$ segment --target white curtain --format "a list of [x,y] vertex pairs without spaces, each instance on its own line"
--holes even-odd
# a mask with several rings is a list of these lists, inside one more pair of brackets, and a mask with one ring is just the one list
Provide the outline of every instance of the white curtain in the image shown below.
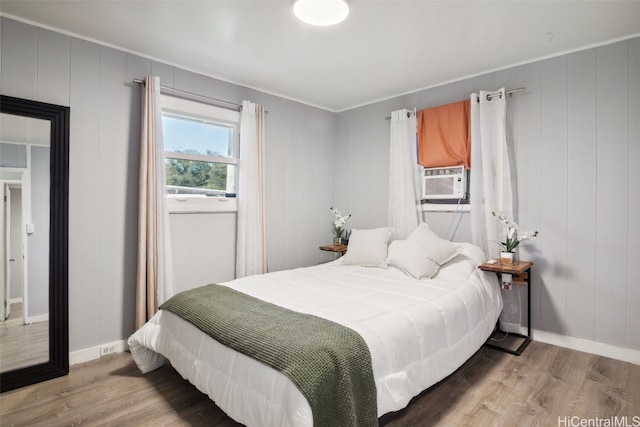
[[506,132],[506,106],[505,91],[503,87],[498,91],[491,92],[483,91],[471,95],[471,147],[472,151],[470,184],[471,188],[470,202],[471,206],[471,242],[482,248],[489,258],[498,258],[503,230],[503,225],[492,216],[491,211],[498,211],[506,213],[509,217],[513,219],[513,198],[509,160],[507,149]]
[[[471,187],[471,242],[482,248],[489,258],[497,258],[501,249],[500,243],[504,236],[504,225],[492,216],[492,211],[504,212],[509,218],[514,219],[512,179],[506,136],[506,91],[503,87],[499,91],[475,93],[471,95],[471,144],[472,150],[470,183]],[[501,327],[504,331],[522,333],[523,329],[521,325],[522,313],[521,307],[527,307],[520,301],[525,292],[521,286],[515,286],[510,290],[503,290],[504,309],[500,317]]]
[[136,299],[136,328],[140,327],[157,312],[158,306],[173,295],[172,262],[168,210],[165,196],[166,188],[163,148],[162,117],[160,102],[160,77],[147,76],[142,98],[142,114],[139,189],[138,253]]
[[238,210],[236,256],[236,278],[267,272],[265,210],[265,185],[264,178],[265,152],[264,107],[247,101],[243,101],[240,128],[240,145],[238,191]]
[[389,180],[389,192],[388,217],[389,225],[395,228],[392,235],[394,239],[406,239],[417,227],[419,223],[419,167],[417,162],[416,129],[416,116],[414,111],[403,109],[392,112],[390,127]]

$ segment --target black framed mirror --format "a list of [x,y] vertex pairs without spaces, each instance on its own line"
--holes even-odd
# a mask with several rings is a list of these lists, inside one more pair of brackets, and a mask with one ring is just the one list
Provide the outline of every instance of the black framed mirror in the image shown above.
[[[50,130],[49,147],[49,201],[48,246],[48,360],[39,361],[31,365],[0,371],[0,392],[3,392],[68,374],[69,370],[68,307],[68,203],[69,181],[69,141],[70,109],[67,107],[7,96],[0,94],[0,112],[5,117],[31,118],[47,121]],[[31,233],[27,225],[26,234]]]

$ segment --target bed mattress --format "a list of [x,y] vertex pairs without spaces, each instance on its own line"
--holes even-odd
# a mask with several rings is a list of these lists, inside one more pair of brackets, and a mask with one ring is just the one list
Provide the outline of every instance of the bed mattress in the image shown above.
[[[464,251],[444,266],[432,280],[417,280],[392,267],[382,268],[341,265],[340,259],[332,263],[247,277],[222,284],[242,292],[289,309],[322,317],[352,329],[361,335],[370,349],[377,392],[378,416],[404,408],[414,396],[451,374],[481,347],[491,333],[502,309],[502,301],[495,276],[475,268],[485,260],[481,250],[470,244],[459,244]],[[145,373],[162,366],[166,360],[185,378],[206,394],[232,418],[248,426],[312,426],[313,418],[308,403],[287,377],[248,357],[222,345],[190,324],[170,312],[160,310],[151,320],[129,338],[129,348],[140,370]]]

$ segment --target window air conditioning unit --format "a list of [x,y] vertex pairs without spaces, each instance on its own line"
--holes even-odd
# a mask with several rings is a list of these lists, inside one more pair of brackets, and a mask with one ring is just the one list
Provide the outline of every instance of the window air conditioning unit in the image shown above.
[[449,166],[451,167],[425,168],[422,169],[422,199],[465,199],[467,190],[467,171],[464,166]]

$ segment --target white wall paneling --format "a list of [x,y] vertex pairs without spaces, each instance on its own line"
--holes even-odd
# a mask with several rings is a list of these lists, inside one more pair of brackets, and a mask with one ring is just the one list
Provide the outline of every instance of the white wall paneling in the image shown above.
[[[640,149],[640,38],[520,66],[413,93],[336,114],[207,77],[116,50],[3,18],[1,24],[0,90],[3,94],[71,106],[69,275],[71,351],[76,351],[126,339],[133,329],[140,107],[140,88],[130,81],[150,73],[161,76],[161,84],[239,103],[246,98],[267,107],[267,243],[270,271],[315,264],[332,258],[316,248],[330,241],[331,204],[354,216],[349,226],[363,228],[387,225],[389,122],[384,118],[398,108],[426,108],[468,98],[470,91],[526,86],[526,92],[508,98],[508,132],[517,178],[517,220],[526,229],[539,229],[541,236],[520,249],[520,258],[534,260],[532,283],[533,328],[550,336],[584,340],[622,349],[640,350],[640,289],[633,266],[640,255],[639,175]],[[178,287],[228,279],[235,252],[233,214],[186,217],[173,215],[171,220]],[[425,213],[425,217],[441,236],[447,232],[453,213]],[[453,240],[466,241],[469,235],[468,214],[463,214]]]
[[568,151],[567,162],[567,216],[572,219],[567,224],[567,265],[572,267],[566,271],[566,333],[569,335],[594,340],[595,274],[596,244],[596,211],[597,199],[596,194],[597,140],[596,133],[597,99],[594,89],[597,83],[596,62],[596,50],[589,50],[569,55],[568,64],[567,128],[568,132],[567,147]]
[[[628,235],[629,203],[629,97],[628,42],[624,42],[602,47],[597,49],[597,86],[595,92],[597,99],[597,122],[596,213],[596,241],[595,340],[619,346],[625,346],[626,336],[627,278],[629,267],[626,256],[618,257],[617,253],[628,254],[628,241],[623,237]],[[636,185],[635,191],[640,191]]]
[[[556,333],[563,333],[565,328],[566,285],[567,269],[566,261],[567,219],[567,56],[561,56],[542,63],[541,87],[530,90],[539,90],[542,104],[540,128],[540,149],[541,169],[539,177],[540,195],[540,229],[546,231],[540,235],[540,249],[545,263],[537,271],[540,278],[540,298],[539,317],[536,323],[537,328]],[[528,230],[526,222],[521,225]]]
[[172,229],[172,236],[171,240],[173,251],[175,283],[175,291],[178,292],[211,283],[219,283],[231,280],[235,277],[235,268],[234,257],[236,246],[235,240],[236,226],[236,213],[202,213],[198,214],[170,214],[170,225]]
[[[100,262],[110,262],[99,258],[99,226],[100,195],[98,191],[100,180],[99,140],[100,118],[99,101],[100,47],[92,43],[71,39],[70,84],[70,150],[69,191],[69,323],[70,351],[77,350],[110,341],[110,337],[102,337],[95,331],[101,331],[100,322],[108,318],[107,312],[114,316],[118,313],[120,307],[107,307],[101,303],[98,294]],[[110,260],[113,265],[122,261]]]
[[637,327],[640,323],[640,286],[635,268],[640,260],[640,217],[640,193],[639,189],[640,183],[640,133],[640,38],[628,41],[629,55],[629,112],[628,116],[629,124],[629,151],[628,162],[629,166],[628,193],[628,216],[627,269],[626,326],[625,347],[640,349],[640,332]]
[[[1,18],[1,94],[71,106],[70,148],[69,283],[70,351],[76,352],[128,338],[134,328],[137,228],[137,198],[140,126],[140,87],[131,81],[151,73],[160,76],[161,84],[239,103],[244,99],[264,104],[269,112],[267,119],[267,244],[271,270],[315,264],[326,260],[326,254],[318,250],[318,246],[328,242],[331,217],[328,209],[333,203],[333,160],[336,114],[196,74],[131,54],[7,19]],[[176,281],[179,289],[233,278],[235,250],[235,215],[172,216]]]
[[38,38],[38,29],[34,27],[14,21],[2,19],[1,27],[2,35],[1,39],[2,45],[1,75],[0,90],[3,95],[7,95],[32,99],[36,99],[37,62],[38,58],[37,42]]
[[[386,205],[386,191],[374,191],[362,176],[380,172],[376,182],[381,184],[386,178],[386,156],[362,156],[363,149],[381,153],[388,148],[388,124],[382,130],[379,124],[383,117],[401,107],[422,109],[464,99],[472,92],[485,89],[526,87],[526,91],[508,98],[507,123],[516,175],[517,220],[524,229],[538,229],[541,237],[520,247],[520,258],[534,261],[532,284],[532,322],[535,330],[544,332],[543,337],[569,337],[571,342],[601,342],[601,347],[640,350],[640,286],[634,278],[633,263],[640,258],[639,248],[640,216],[635,213],[640,207],[640,178],[636,166],[640,152],[640,39],[630,40],[524,65],[433,88],[340,113],[338,117],[336,156],[340,165],[348,170],[335,172],[345,181],[335,185],[335,199],[346,202],[356,200],[355,209],[375,204]],[[427,213],[423,216],[441,236],[445,236],[453,213]],[[465,214],[453,240],[468,240],[468,222]],[[372,225],[386,225],[386,209],[371,212]]]
[[38,29],[38,41],[37,80],[36,80],[38,100],[45,102],[62,105],[69,105],[69,88],[70,46],[71,40],[69,37],[50,31],[42,29]]
[[[388,183],[388,166],[390,122],[384,118],[389,116],[391,111],[403,108],[398,101],[386,101],[380,103],[341,113],[338,119],[338,137],[335,155],[334,187],[336,207],[345,213],[351,213],[353,216],[349,223],[350,228],[367,228],[386,225],[387,217]],[[329,222],[333,219],[329,217]]]
[[[512,144],[515,153],[516,195],[517,204],[514,208],[517,220],[525,229],[541,230],[541,199],[542,191],[539,178],[543,168],[543,162],[541,158],[541,123],[543,99],[541,89],[542,83],[542,63],[535,63],[516,68],[518,82],[515,86],[527,88],[525,92],[514,96],[507,101],[515,103],[515,114],[511,118],[514,122],[514,140]],[[535,261],[535,272],[532,276],[531,281],[532,291],[531,313],[533,328],[537,325],[540,317],[542,292],[541,271],[546,268],[547,261],[539,255],[542,242],[542,237],[519,248],[519,256],[523,259]]]
[[[99,125],[95,147],[98,157],[98,176],[94,186],[99,195],[97,217],[98,226],[97,233],[98,245],[97,284],[96,295],[105,307],[99,312],[99,334],[105,342],[117,341],[130,326],[124,326],[125,315],[113,315],[116,306],[120,312],[124,304],[125,287],[116,284],[129,282],[131,271],[124,268],[130,265],[124,261],[136,257],[137,236],[133,228],[127,229],[127,223],[137,224],[137,205],[127,206],[126,194],[128,185],[137,186],[137,174],[128,160],[129,146],[138,144],[139,140],[130,140],[130,127],[134,126],[128,93],[136,89],[126,84],[127,54],[110,48],[99,46],[100,69],[98,76],[98,105]],[[119,260],[114,263],[108,260]]]
[[436,233],[444,238],[448,238],[453,241],[462,242],[469,242],[471,234],[470,229],[470,217],[468,212],[423,212],[423,221],[427,222],[429,225]]

